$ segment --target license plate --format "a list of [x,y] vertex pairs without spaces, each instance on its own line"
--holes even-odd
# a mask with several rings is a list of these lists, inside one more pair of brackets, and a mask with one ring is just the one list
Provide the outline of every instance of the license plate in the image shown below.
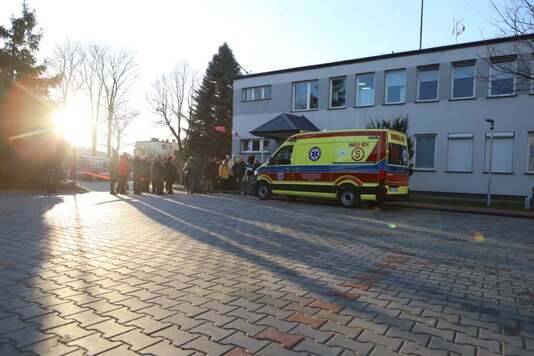
[[398,187],[390,187],[390,191],[393,192],[397,192],[398,191]]

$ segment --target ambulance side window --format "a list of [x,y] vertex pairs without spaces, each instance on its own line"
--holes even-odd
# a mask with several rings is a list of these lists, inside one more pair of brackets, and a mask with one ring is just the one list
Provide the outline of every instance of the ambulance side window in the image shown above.
[[287,165],[291,164],[291,160],[293,149],[293,145],[289,145],[284,147],[279,150],[271,160],[271,165]]

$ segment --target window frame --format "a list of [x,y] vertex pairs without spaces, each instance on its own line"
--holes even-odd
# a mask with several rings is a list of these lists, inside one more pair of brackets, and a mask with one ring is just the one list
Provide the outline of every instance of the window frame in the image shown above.
[[293,162],[293,156],[294,158],[293,152],[294,148],[294,144],[290,144],[279,147],[276,151],[275,151],[272,157],[272,159],[282,150],[288,147],[291,147],[291,156],[290,163],[286,164],[269,164],[269,166],[287,166],[292,164]]
[[[437,148],[436,150],[437,142],[437,134],[435,133],[422,133],[418,134],[414,134],[414,149],[413,154],[414,152],[413,161],[413,170],[415,171],[428,172],[436,172],[436,162]],[[432,168],[426,167],[419,167],[419,168],[416,166],[417,162],[417,137],[420,136],[434,137],[434,153],[433,166]]]
[[[416,90],[416,102],[420,103],[431,102],[435,102],[439,101],[440,78],[440,69],[439,65],[434,65],[430,66],[423,66],[417,67]],[[436,98],[432,99],[420,99],[420,88],[421,78],[420,74],[425,71],[437,71],[437,79]]]
[[[452,173],[473,173],[474,159],[474,133],[449,133],[447,136],[447,171],[445,172]],[[449,166],[449,149],[451,140],[461,140],[464,139],[471,139],[471,165],[470,163],[471,169],[469,170],[452,170]]]
[[[534,130],[532,131],[527,131],[527,153],[526,168],[525,173],[528,174],[534,174],[534,170],[530,170],[529,167],[529,162],[531,158],[534,159],[534,157],[530,157],[530,151],[529,136],[532,135],[534,139]],[[534,141],[533,144],[534,146]]]
[[[244,139],[240,139],[240,153],[244,153],[248,154],[253,153],[263,153],[270,152],[265,150],[265,145],[264,143],[265,139],[259,138],[248,138]],[[260,144],[260,150],[256,151],[252,149],[253,145],[253,141],[258,141]],[[243,144],[244,140],[248,142],[247,146],[248,146],[247,150],[243,150]]]
[[490,98],[494,98],[514,96],[516,95],[517,76],[514,72],[512,75],[513,75],[512,80],[513,78],[513,88],[512,93],[502,94],[496,94],[498,95],[491,94],[492,86],[492,76],[496,74],[492,73],[496,71],[496,70],[497,69],[493,68],[493,64],[507,62],[513,62],[513,70],[515,71],[517,68],[517,61],[514,57],[509,59],[497,60],[490,60],[491,63],[489,69],[489,79],[487,97]]
[[[310,108],[311,100],[311,88],[312,82],[317,82],[318,85],[318,79],[311,79],[313,80],[309,80],[297,81],[292,83],[292,111],[294,112],[307,111],[313,111],[318,110],[319,105],[318,103],[317,108]],[[307,83],[307,104],[305,109],[295,109],[295,102],[296,94],[295,96],[296,88],[296,84]],[[319,93],[318,91],[317,99],[319,102]]]
[[[364,73],[359,73],[355,74],[356,95],[355,100],[355,107],[371,107],[376,105],[376,83],[375,79],[376,77],[376,73],[374,72],[366,72]],[[372,75],[373,79],[373,96],[372,104],[367,104],[363,105],[359,104],[358,94],[359,92],[358,81],[359,77],[364,75]]]
[[[339,76],[335,77],[331,77],[329,80],[329,104],[328,108],[331,109],[342,109],[347,107],[346,102],[347,104],[347,86],[346,84],[347,80],[347,76]],[[333,80],[343,79],[344,83],[345,97],[345,101],[344,105],[338,106],[334,106],[332,105],[333,89]]]
[[492,169],[492,174],[514,174],[514,164],[513,160],[514,154],[515,136],[515,132],[511,131],[503,131],[499,132],[491,131],[487,131],[484,136],[484,145],[485,143],[484,151],[483,174],[489,174],[489,169],[488,171],[489,165],[487,167],[486,164],[487,153],[489,146],[489,141],[493,132],[493,138],[511,138],[512,142],[511,156],[510,158],[511,162],[511,166],[509,171],[495,171],[493,166]]
[[[270,84],[266,85],[249,87],[242,88],[242,92],[241,99],[242,102],[247,102],[258,101],[271,100],[272,96],[272,85]],[[258,89],[256,88],[261,88],[261,98],[257,99],[254,94],[254,89]],[[267,87],[271,87],[271,94],[269,97],[265,97],[265,88]],[[251,89],[252,93],[252,99],[248,100],[246,98],[246,91]]]
[[[384,101],[384,105],[396,105],[405,104],[406,102],[406,72],[406,68],[400,68],[398,69],[386,70],[384,76],[385,84]],[[392,73],[393,72],[402,72],[403,74],[403,78],[404,96],[403,100],[402,100],[398,102],[389,102],[388,99],[388,73]]]
[[[477,82],[476,78],[477,64],[475,59],[471,61],[461,62],[452,63],[451,78],[451,85],[450,100],[466,100],[475,99],[476,97]],[[468,67],[469,66],[473,66],[473,92],[472,96],[460,97],[454,97],[454,80],[455,82],[454,72],[456,68]]]

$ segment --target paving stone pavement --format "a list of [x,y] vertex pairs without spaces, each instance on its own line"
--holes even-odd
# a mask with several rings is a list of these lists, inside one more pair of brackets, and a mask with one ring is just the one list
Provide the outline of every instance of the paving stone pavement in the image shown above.
[[279,200],[262,201],[231,195],[187,195],[180,192],[172,196],[111,196],[103,191],[79,195],[41,196],[0,193],[0,355],[36,354],[175,355],[372,355],[395,354],[430,355],[534,355],[534,225],[530,220],[396,208],[348,210],[329,204]]

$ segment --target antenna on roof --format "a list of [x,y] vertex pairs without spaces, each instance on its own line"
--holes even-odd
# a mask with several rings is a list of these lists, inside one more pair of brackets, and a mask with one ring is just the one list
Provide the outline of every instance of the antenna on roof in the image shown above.
[[425,0],[421,0],[420,20],[420,24],[419,43],[419,50],[423,49],[422,48],[422,41],[423,25],[424,1]]
[[245,73],[246,75],[247,73],[247,75],[252,73],[248,71],[236,61],[237,64],[239,68],[243,70]]

